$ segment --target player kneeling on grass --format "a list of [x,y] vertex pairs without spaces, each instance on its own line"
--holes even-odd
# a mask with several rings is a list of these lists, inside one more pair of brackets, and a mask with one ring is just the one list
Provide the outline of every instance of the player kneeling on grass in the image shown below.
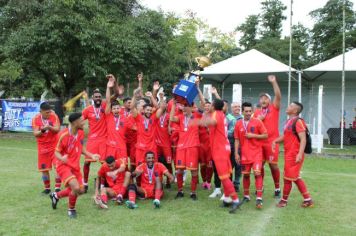
[[300,192],[303,196],[304,200],[301,206],[305,208],[314,206],[313,202],[305,184],[300,175],[300,173],[304,160],[304,152],[306,144],[306,133],[307,129],[304,120],[300,119],[299,116],[303,109],[303,105],[298,102],[292,102],[287,108],[286,112],[289,117],[284,127],[284,134],[272,142],[272,149],[274,150],[276,147],[276,143],[284,142],[284,156],[285,160],[284,171],[284,179],[283,196],[277,206],[281,208],[287,206],[288,197],[292,188],[292,181],[296,184]]
[[[129,185],[131,173],[126,170],[126,164],[124,159],[120,159],[116,160],[113,156],[108,156],[105,161],[105,162],[101,167],[98,172],[96,191],[94,198],[95,203],[104,209],[108,208],[107,204],[108,202],[108,198],[114,198],[120,206],[123,202],[123,199],[126,193],[127,187]],[[100,182],[100,193],[98,186]]]
[[145,162],[138,166],[134,172],[132,173],[132,177],[136,177],[141,176],[141,186],[139,187],[133,184],[129,184],[129,199],[126,203],[127,207],[131,209],[137,208],[136,201],[136,193],[141,197],[148,199],[154,199],[153,204],[155,208],[160,208],[160,199],[163,195],[163,190],[162,185],[163,175],[167,176],[172,184],[174,179],[173,175],[169,173],[168,169],[161,163],[157,162],[154,162],[155,158],[154,153],[148,150],[145,155]]
[[57,159],[57,172],[64,184],[67,188],[61,191],[51,193],[50,196],[52,203],[52,208],[56,209],[60,198],[68,197],[68,215],[71,219],[76,217],[76,212],[75,207],[78,196],[84,192],[84,188],[82,175],[80,171],[80,158],[82,153],[96,161],[101,157],[97,154],[93,154],[87,151],[83,145],[84,137],[84,133],[83,129],[84,123],[81,113],[73,113],[69,115],[70,126],[59,133],[59,139],[55,151],[55,155]]

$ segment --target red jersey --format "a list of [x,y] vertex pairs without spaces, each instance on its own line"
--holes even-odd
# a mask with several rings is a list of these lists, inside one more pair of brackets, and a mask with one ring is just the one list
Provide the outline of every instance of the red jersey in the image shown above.
[[[42,153],[47,153],[53,151],[55,148],[57,140],[57,133],[52,132],[48,130],[46,132],[41,134],[40,136],[36,137],[39,152]],[[57,115],[52,111],[48,119],[43,119],[42,115],[40,113],[35,116],[32,120],[32,127],[35,131],[35,129],[41,130],[46,124],[48,124],[52,126],[58,126],[60,123]]]
[[177,149],[183,149],[187,148],[200,146],[199,133],[199,126],[196,124],[191,124],[195,121],[193,120],[198,120],[203,116],[199,113],[195,112],[193,112],[191,116],[192,117],[188,117],[183,114],[178,115],[177,118],[180,120],[178,121],[179,127],[179,138],[177,146]]
[[237,121],[234,131],[234,137],[239,140],[241,153],[241,164],[248,164],[252,163],[256,161],[262,161],[262,141],[254,138],[247,139],[245,136],[246,133],[263,134],[267,133],[267,131],[261,120],[252,117],[248,122],[243,119]]
[[157,146],[166,147],[171,147],[171,145],[170,136],[168,131],[169,121],[169,113],[165,112],[159,119],[157,123],[156,124],[155,141],[157,145]]
[[263,121],[262,121],[267,130],[268,136],[268,138],[264,140],[260,140],[264,143],[272,143],[272,141],[279,137],[279,112],[280,110],[275,107],[273,103],[269,104],[268,106],[269,107],[257,109],[254,114],[255,119],[256,118],[260,115],[264,115],[265,117]]
[[228,138],[228,126],[225,114],[221,111],[216,111],[210,115],[216,122],[216,125],[209,126],[210,134],[210,141],[212,153],[213,157],[219,157],[218,155],[222,153],[229,152],[231,152],[231,149],[230,144]]
[[136,168],[136,169],[138,172],[142,172],[141,177],[141,185],[144,189],[145,186],[147,186],[155,187],[155,179],[156,177],[160,177],[161,181],[163,179],[163,175],[167,172],[168,172],[167,168],[161,163],[159,162],[155,162],[153,168],[151,169],[148,168],[147,163],[143,163]]
[[134,119],[136,123],[137,127],[137,139],[136,148],[146,150],[155,150],[156,146],[155,141],[155,127],[158,120],[155,113],[153,114],[152,114],[150,118],[146,118],[144,115],[138,114],[137,115]]
[[60,152],[62,156],[63,155],[68,155],[66,164],[61,161],[57,160],[57,165],[58,167],[64,165],[76,170],[80,171],[80,158],[82,153],[82,149],[84,140],[84,131],[79,129],[76,135],[72,135],[69,129],[70,128],[65,128],[58,135],[59,139],[56,146],[56,151]]
[[[210,142],[209,127],[204,126],[200,126],[199,129],[199,138],[201,145],[203,145],[210,146]],[[202,117],[207,116],[209,115],[203,113]]]
[[[294,117],[287,120],[285,125],[284,128],[284,142],[285,158],[287,159],[289,158],[295,160],[295,158],[299,151],[300,143],[300,142],[298,138],[293,132],[292,128],[293,124],[297,118],[298,117]],[[296,132],[299,133],[305,131],[306,131],[306,125],[304,121],[299,119],[296,124]]]
[[130,111],[127,111],[126,108],[122,107],[121,106],[119,113],[121,115],[126,118],[130,115]]
[[[171,99],[167,104],[167,113],[170,114],[173,105],[174,99]],[[179,131],[179,124],[175,122],[171,122],[171,129],[174,130]],[[179,116],[177,115],[182,114],[182,111],[177,107],[179,106],[176,106],[174,114],[174,116]]]
[[130,113],[126,120],[128,128],[126,135],[127,143],[136,143],[137,141],[137,126],[136,122]]
[[105,116],[107,131],[107,142],[106,144],[110,146],[115,147],[122,150],[125,149],[126,151],[126,138],[125,136],[128,129],[127,118],[123,117],[125,116],[120,115],[117,117],[114,116],[113,113],[110,113]]
[[94,105],[89,106],[85,108],[82,112],[82,114],[83,118],[88,120],[89,126],[89,130],[88,139],[95,139],[106,138],[106,130],[105,113],[106,103],[102,102],[100,108],[95,108]]
[[[109,187],[113,187],[116,184],[121,184],[124,182],[125,176],[125,171],[121,172],[117,174],[116,179],[114,179],[111,177],[107,176],[107,173],[113,171],[113,170],[111,170],[106,162],[100,167],[100,168],[98,172],[98,176],[102,178],[105,178],[106,181],[109,186]],[[115,166],[114,171],[115,170],[119,169],[122,165],[126,165],[125,164],[123,160],[116,160],[115,162]]]

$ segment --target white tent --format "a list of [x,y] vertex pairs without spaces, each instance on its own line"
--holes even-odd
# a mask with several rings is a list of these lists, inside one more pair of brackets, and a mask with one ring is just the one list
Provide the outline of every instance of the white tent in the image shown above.
[[[275,74],[280,79],[284,80],[288,80],[288,75],[289,67],[286,65],[262,53],[255,49],[253,49],[238,55],[217,63],[205,68],[201,75],[205,78],[219,82],[227,83],[236,82],[246,81],[250,82],[265,81],[267,75],[271,74]],[[291,71],[295,72],[296,70],[292,68]]]

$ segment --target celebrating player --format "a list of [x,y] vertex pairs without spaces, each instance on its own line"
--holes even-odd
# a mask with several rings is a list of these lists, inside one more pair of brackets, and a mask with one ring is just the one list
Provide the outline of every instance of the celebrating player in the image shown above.
[[288,199],[292,186],[292,182],[294,182],[298,188],[304,199],[304,200],[301,206],[305,208],[315,206],[305,184],[300,175],[300,172],[304,162],[304,152],[306,144],[306,131],[307,129],[304,120],[300,119],[299,116],[303,109],[303,105],[298,102],[292,102],[287,108],[286,112],[289,117],[284,127],[284,134],[277,138],[272,144],[272,148],[275,149],[277,144],[284,141],[284,156],[285,160],[284,171],[284,181],[283,196],[277,206],[279,207],[283,207],[287,206]]
[[[106,130],[105,113],[106,103],[102,102],[102,96],[99,90],[95,89],[92,96],[93,102],[94,104],[86,108],[82,111],[83,119],[88,120],[89,126],[89,131],[87,145],[88,152],[97,153],[103,158],[105,158],[106,152],[106,134],[107,136]],[[88,180],[90,168],[90,163],[95,161],[89,157],[86,157],[83,169],[85,192],[89,191],[88,190]],[[102,159],[101,162],[104,162],[104,159]]]
[[[261,209],[263,204],[262,197],[263,189],[263,179],[261,175],[262,161],[262,148],[260,140],[265,139],[268,137],[267,131],[262,122],[258,119],[252,117],[252,104],[246,102],[242,104],[242,110],[244,118],[236,123],[234,134],[235,140],[235,158],[237,163],[241,163],[243,177],[244,197],[244,201],[250,201],[249,189],[250,185],[250,173],[252,168],[255,176],[255,184],[257,193],[256,200],[256,208]],[[240,148],[240,154],[238,153]]]
[[101,208],[106,209],[108,208],[108,198],[114,198],[120,206],[123,202],[123,199],[126,193],[127,186],[129,185],[131,176],[130,172],[126,171],[126,165],[125,161],[121,159],[116,161],[113,156],[109,156],[105,159],[105,163],[101,167],[98,172],[98,178],[96,183],[100,183],[100,195],[99,192],[99,186],[97,186],[96,191],[94,198],[96,204],[100,206]]
[[[51,170],[54,159],[54,152],[56,144],[57,138],[57,134],[60,129],[60,123],[58,117],[52,109],[48,103],[44,102],[40,105],[40,113],[35,116],[32,121],[33,134],[36,137],[38,150],[38,169],[42,174],[42,178],[45,190],[41,193],[48,194],[51,192],[50,187],[50,179],[49,170]],[[55,182],[55,190],[58,191],[60,190],[61,182],[60,178],[56,175]]]
[[51,193],[50,197],[52,202],[52,208],[56,209],[60,198],[68,197],[68,215],[71,219],[76,217],[76,212],[75,207],[78,196],[84,192],[84,188],[82,180],[82,175],[80,171],[80,157],[82,153],[93,160],[97,160],[101,157],[97,154],[93,154],[87,151],[83,145],[84,133],[83,129],[84,123],[81,113],[72,113],[69,117],[70,126],[59,133],[59,139],[56,147],[55,154],[57,161],[57,172],[64,184],[67,188],[61,191]]
[[[127,120],[123,114],[120,114],[120,105],[116,99],[112,102],[108,98],[105,111],[105,117],[107,129],[106,156],[112,156],[116,159],[123,159],[124,163],[128,163],[127,154],[126,143],[126,139],[125,134],[127,133],[128,127]],[[109,98],[111,96],[110,91],[114,84],[115,79],[113,75],[107,75],[108,80],[106,92],[106,97]]]
[[[262,93],[260,96],[259,104],[261,108],[255,110],[254,116],[262,121],[267,130],[268,134],[268,139],[263,140],[263,147],[262,145],[263,153],[263,165],[268,161],[271,172],[275,186],[275,197],[280,197],[280,171],[278,166],[279,146],[277,143],[274,153],[271,148],[272,146],[272,141],[279,137],[279,115],[281,99],[281,94],[280,89],[278,85],[276,77],[273,75],[269,75],[268,80],[272,85],[274,92],[275,96],[273,102],[270,95],[266,93]],[[262,177],[264,177],[264,166],[262,168]]]
[[131,209],[137,208],[136,201],[136,192],[141,196],[147,199],[154,199],[153,204],[155,208],[160,208],[160,200],[163,195],[163,190],[162,183],[163,175],[167,176],[171,182],[175,179],[169,172],[165,166],[161,163],[153,161],[155,160],[154,152],[149,151],[145,153],[145,163],[140,164],[132,174],[133,177],[137,177],[141,176],[141,186],[139,187],[133,184],[129,185],[129,199],[126,203],[127,207]]

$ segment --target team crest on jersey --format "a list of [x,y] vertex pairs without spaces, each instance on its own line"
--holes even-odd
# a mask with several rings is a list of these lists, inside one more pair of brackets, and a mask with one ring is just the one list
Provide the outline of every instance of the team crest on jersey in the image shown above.
[[255,127],[251,127],[250,130],[253,134],[255,130]]
[[82,139],[81,138],[80,142],[83,146],[84,143],[84,140]]
[[159,175],[157,171],[155,171],[154,174],[155,177],[158,177]]
[[181,160],[178,160],[178,165],[181,165]]

